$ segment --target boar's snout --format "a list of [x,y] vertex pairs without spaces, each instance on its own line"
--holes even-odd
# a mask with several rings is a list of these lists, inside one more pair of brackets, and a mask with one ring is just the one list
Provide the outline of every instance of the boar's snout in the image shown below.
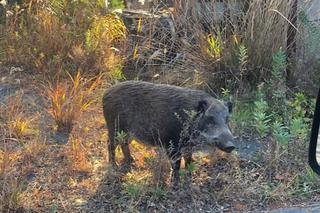
[[230,130],[225,130],[227,131],[221,131],[221,133],[216,135],[206,134],[206,133],[201,135],[208,139],[208,141],[210,144],[214,144],[220,149],[228,153],[232,152],[236,147],[233,142],[234,140],[234,138]]
[[218,148],[219,148],[224,151],[228,153],[232,152],[236,147],[235,146],[233,142],[229,141],[224,144],[221,144],[220,147],[218,142]]
[[220,133],[217,139],[217,147],[222,150],[228,153],[232,152],[235,148],[236,148],[233,142],[234,140],[234,138],[232,134],[229,129],[225,129],[227,130],[222,131],[221,135]]

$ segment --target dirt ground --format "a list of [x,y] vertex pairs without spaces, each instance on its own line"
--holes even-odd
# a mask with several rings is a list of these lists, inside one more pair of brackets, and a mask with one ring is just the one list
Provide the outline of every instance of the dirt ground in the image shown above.
[[[169,176],[168,161],[157,157],[157,150],[142,146],[135,142],[130,146],[135,159],[134,169],[129,173],[116,172],[109,167],[107,160],[107,135],[100,102],[105,87],[101,86],[93,96],[97,100],[95,104],[78,118],[70,135],[56,134],[54,130],[54,123],[47,111],[48,101],[44,91],[45,83],[38,81],[36,76],[27,74],[18,68],[0,69],[0,103],[3,107],[7,102],[9,97],[20,97],[23,108],[23,115],[31,119],[30,127],[31,133],[21,139],[15,139],[4,136],[0,139],[0,153],[3,166],[6,155],[8,160],[3,170],[1,179],[4,191],[5,186],[18,194],[18,201],[12,210],[18,212],[246,212],[251,211],[258,212],[265,210],[291,206],[298,206],[316,202],[320,198],[319,191],[315,190],[305,196],[294,196],[298,192],[295,183],[299,172],[288,168],[304,169],[307,163],[305,150],[301,150],[303,159],[292,162],[283,162],[278,174],[274,175],[268,172],[266,151],[269,147],[251,135],[241,135],[237,137],[238,150],[232,154],[227,154],[214,149],[209,156],[195,155],[195,160],[191,184],[186,184],[184,169],[181,174],[182,180],[181,188],[176,192],[171,189]],[[71,141],[80,141],[78,153],[71,149]],[[158,165],[162,165],[161,170],[155,170]],[[121,164],[121,153],[117,155]]]

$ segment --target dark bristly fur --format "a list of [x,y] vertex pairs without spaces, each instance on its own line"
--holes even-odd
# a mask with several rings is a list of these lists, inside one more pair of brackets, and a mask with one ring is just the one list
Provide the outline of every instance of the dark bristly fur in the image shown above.
[[[230,135],[224,134],[223,144],[233,139],[230,131],[222,130],[228,128],[224,118],[228,116],[228,108],[225,104],[206,93],[202,91],[166,85],[137,81],[127,81],[116,85],[110,88],[105,94],[103,98],[103,109],[105,120],[106,118],[109,134],[109,161],[115,166],[115,134],[122,131],[141,142],[148,145],[159,146],[164,146],[172,160],[173,174],[174,183],[178,183],[181,152],[179,145],[181,136],[180,134],[183,127],[183,122],[187,119],[185,111],[193,111],[198,112],[203,130],[209,127],[211,122],[207,122],[206,113],[216,117],[223,116],[215,121],[218,125],[217,132],[230,133]],[[129,141],[121,144],[126,163],[132,163],[132,158],[128,146]],[[190,154],[187,158],[187,165],[191,160]],[[223,145],[222,148],[230,148]]]

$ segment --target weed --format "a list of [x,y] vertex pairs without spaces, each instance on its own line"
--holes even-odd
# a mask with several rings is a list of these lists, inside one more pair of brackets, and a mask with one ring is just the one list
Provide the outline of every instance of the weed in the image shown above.
[[13,179],[3,179],[3,177],[1,177],[0,186],[0,208],[1,212],[7,212],[17,210],[21,207],[22,190],[22,186],[17,180]]
[[22,138],[23,136],[27,135],[29,128],[30,124],[30,120],[28,120],[19,116],[18,115],[14,121],[11,120],[9,124],[9,127],[12,131],[14,136],[18,138]]
[[120,65],[118,66],[117,66],[110,70],[109,74],[110,78],[116,81],[122,81],[126,80],[126,79],[122,71],[122,66]]
[[87,110],[88,108],[93,102],[90,98],[91,94],[101,82],[102,76],[101,75],[95,79],[85,80],[82,79],[79,71],[74,78],[70,74],[69,76],[72,83],[70,87],[67,81],[63,82],[59,82],[55,87],[50,84],[48,95],[51,105],[48,111],[53,118],[57,126],[57,132],[71,132],[75,119],[83,112]]
[[142,190],[143,190],[143,186],[142,186],[138,184],[124,184],[126,193],[132,198],[136,198],[140,195]]
[[215,60],[220,60],[222,49],[222,41],[220,36],[215,37],[212,35],[208,35],[207,38],[207,42],[208,46],[207,48],[207,52],[209,56],[210,57]]
[[113,44],[119,44],[125,42],[127,32],[125,27],[123,23],[120,19],[113,15],[108,15],[105,17],[94,17],[93,24],[92,22],[90,29],[86,33],[86,43],[85,41],[87,51],[92,53],[97,56],[96,64],[95,67],[99,69],[106,70],[113,70],[113,75],[118,74],[116,77],[124,77],[121,75],[121,66],[118,65],[121,64],[121,59],[117,58],[116,55],[117,51],[113,51],[117,48],[113,48]]
[[254,125],[255,129],[260,137],[264,137],[268,134],[270,126],[271,118],[271,116],[267,114],[268,109],[268,105],[267,102],[262,99],[261,99],[254,102],[255,108],[253,114],[254,121]]
[[247,47],[246,49],[245,45],[241,44],[242,45],[239,45],[238,57],[239,63],[240,76],[244,76],[243,75],[246,69],[246,67],[245,67],[248,61],[248,56]]
[[188,165],[186,169],[189,173],[192,173],[198,170],[197,165],[194,163],[192,163]]
[[161,148],[157,151],[157,155],[155,156],[150,156],[146,158],[145,159],[146,164],[148,169],[150,170],[152,174],[152,178],[151,180],[152,184],[156,187],[161,187],[165,186],[166,182],[169,177],[170,171],[170,166],[166,152],[163,148]]
[[286,57],[287,59],[286,54],[284,50],[280,49],[272,58],[272,73],[273,77],[279,80],[283,79],[284,75],[284,72],[287,66]]
[[0,35],[9,38],[0,42],[0,51],[4,57],[4,63],[12,63],[21,65],[39,73],[49,73],[51,77],[58,75],[61,70],[76,70],[81,69],[91,74],[100,72],[107,71],[117,65],[121,58],[117,51],[113,51],[113,47],[117,46],[125,40],[126,30],[121,20],[114,15],[109,14],[107,15],[102,14],[105,9],[105,2],[101,0],[97,1],[64,1],[60,0],[48,1],[40,1],[34,2],[29,0],[22,3],[18,9],[12,9],[13,16],[8,18],[7,25]]
[[223,88],[221,88],[221,92],[222,96],[221,98],[224,100],[229,100],[230,98],[230,94],[231,96],[230,92],[231,93],[229,89]]
[[298,139],[299,140],[303,140],[307,137],[308,133],[308,126],[304,120],[303,118],[299,117],[292,119],[290,127],[290,131],[294,138]]
[[117,131],[116,133],[115,140],[117,143],[117,144],[121,145],[119,144],[127,143],[128,135],[127,133],[122,130],[121,131]]
[[261,189],[262,191],[262,202],[266,204],[269,203],[273,202],[282,201],[284,200],[284,197],[287,192],[287,184],[286,184],[282,182],[274,181],[275,182],[270,182],[265,185],[263,185]]
[[310,199],[310,198],[314,192],[319,192],[319,178],[309,167],[304,169],[306,171],[303,171],[296,176],[293,182],[292,191],[292,196],[300,198],[305,198]]
[[301,118],[305,117],[306,109],[306,108],[308,105],[308,101],[306,97],[303,93],[299,92],[294,94],[294,97],[292,101],[289,101],[289,105],[292,109],[292,116],[297,118]]
[[268,83],[269,89],[271,96],[270,105],[271,103],[274,107],[273,108],[274,114],[278,114],[276,115],[283,118],[281,119],[285,119],[286,124],[288,123],[287,118],[288,116],[287,111],[286,96],[286,92],[287,88],[285,86],[285,73],[287,65],[286,58],[286,53],[281,49],[273,56],[272,61],[271,79]]
[[91,172],[93,167],[91,163],[89,162],[88,157],[88,153],[86,149],[82,143],[80,139],[74,137],[70,137],[72,138],[69,141],[69,147],[67,147],[66,153],[65,153],[69,163],[70,170],[76,172],[82,172],[89,173]]
[[14,168],[13,167],[13,161],[14,163],[15,159],[13,159],[12,154],[7,150],[6,143],[7,145],[6,139],[2,140],[1,138],[1,143],[4,143],[4,151],[0,150],[0,211],[3,212],[7,212],[17,210],[21,207],[22,190],[22,186],[21,182],[16,179],[18,178],[13,178],[13,172]]
[[128,195],[129,195],[130,198],[137,198],[142,196],[146,194],[147,192],[147,182],[149,175],[148,173],[142,173],[131,172],[126,175],[123,185],[124,187],[124,193]]
[[32,118],[24,113],[26,106],[23,105],[22,95],[18,95],[17,97],[10,97],[7,101],[6,105],[3,108],[5,111],[1,117],[3,117],[6,126],[7,132],[8,133],[10,133],[10,137],[13,137],[19,139],[23,139],[34,134],[35,134],[35,130],[33,130],[33,122],[34,118]]
[[[233,128],[232,129],[236,131],[239,134],[241,134],[245,132],[252,123],[253,117],[252,109],[253,107],[251,103],[244,103],[240,101],[237,101],[235,105],[236,105],[234,112],[232,114],[230,122]],[[257,118],[255,118],[259,121],[263,120],[263,118],[258,117],[262,115],[258,115],[257,114]],[[262,129],[261,133],[261,135],[263,131]],[[260,125],[259,123],[258,127]]]
[[272,125],[272,130],[273,136],[276,141],[283,149],[287,150],[288,148],[290,137],[290,135],[288,131],[288,128],[284,126],[284,125],[277,121],[275,121]]
[[151,192],[152,196],[153,197],[158,200],[164,198],[166,196],[167,192],[164,188],[157,186],[158,187],[151,188]]
[[110,6],[109,4],[110,8],[114,9],[123,8],[124,8],[124,4],[123,1],[119,0],[111,0],[110,2]]

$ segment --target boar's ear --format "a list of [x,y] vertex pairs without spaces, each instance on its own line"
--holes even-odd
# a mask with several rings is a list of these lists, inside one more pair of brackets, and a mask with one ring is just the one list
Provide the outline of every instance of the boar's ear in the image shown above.
[[232,113],[233,109],[233,103],[229,101],[228,101],[226,102],[225,103],[226,107],[227,106],[229,113]]
[[207,101],[203,100],[201,100],[198,102],[197,111],[197,112],[201,112],[201,113],[205,112],[206,108],[207,110],[207,105],[208,105]]

